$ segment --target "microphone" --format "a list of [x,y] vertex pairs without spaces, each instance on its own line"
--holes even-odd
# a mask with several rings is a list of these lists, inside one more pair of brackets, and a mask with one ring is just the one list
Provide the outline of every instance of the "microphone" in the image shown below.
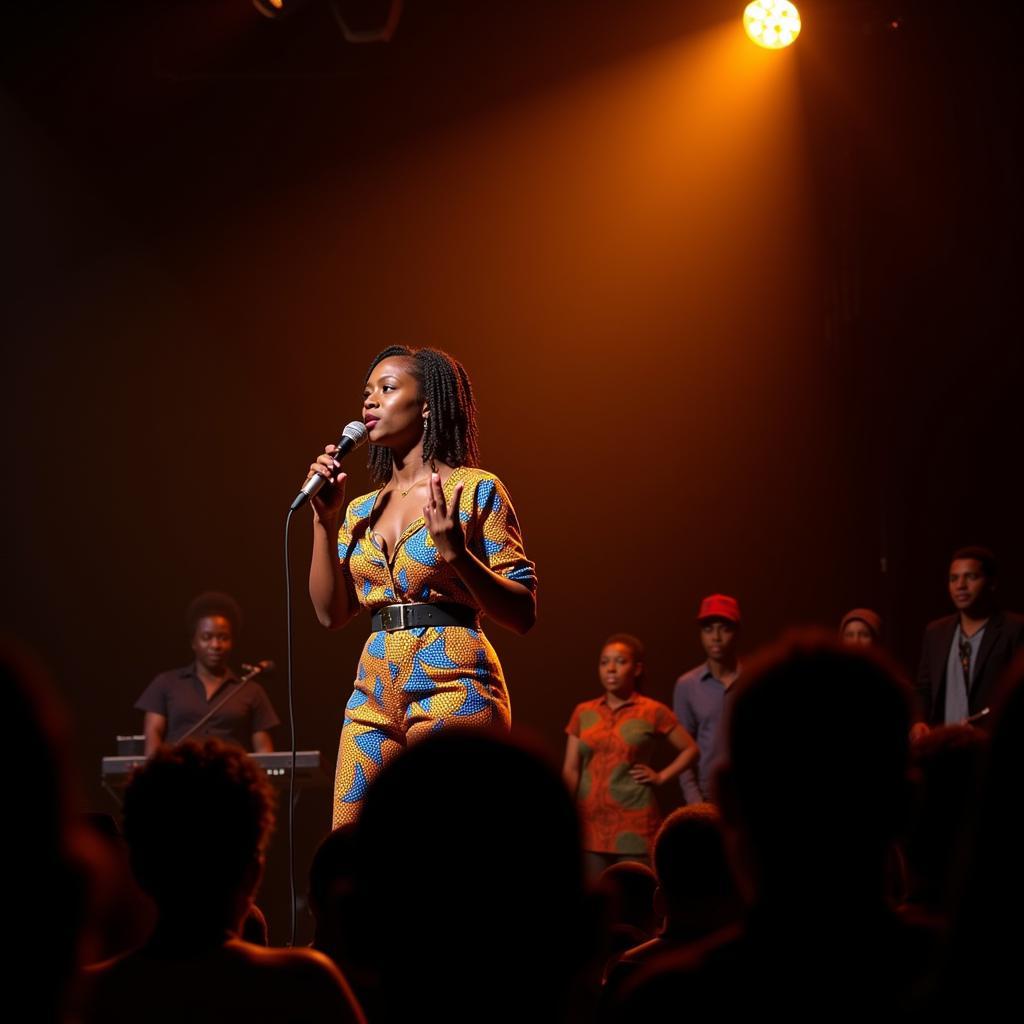
[[244,663],[241,666],[243,672],[247,678],[252,678],[258,675],[272,673],[276,667],[273,661],[267,660],[262,660],[255,665]]
[[[364,424],[360,421],[352,421],[345,426],[338,442],[337,449],[332,455],[335,460],[339,462],[353,450],[361,445],[367,438],[368,432]],[[304,483],[299,493],[291,504],[290,509],[294,511],[300,507],[310,498],[317,494],[324,485],[330,482],[328,477],[318,471]]]

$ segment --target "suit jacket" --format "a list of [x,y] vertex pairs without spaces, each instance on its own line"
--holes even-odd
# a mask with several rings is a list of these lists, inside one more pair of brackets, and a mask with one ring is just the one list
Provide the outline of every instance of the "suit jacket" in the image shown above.
[[[998,695],[1001,678],[1017,651],[1024,647],[1024,618],[1009,612],[996,611],[988,620],[972,673],[968,696],[969,713],[973,716],[987,707],[993,708]],[[942,724],[945,710],[946,678],[949,653],[959,618],[958,613],[932,621],[925,629],[916,685],[920,717],[930,725]]]

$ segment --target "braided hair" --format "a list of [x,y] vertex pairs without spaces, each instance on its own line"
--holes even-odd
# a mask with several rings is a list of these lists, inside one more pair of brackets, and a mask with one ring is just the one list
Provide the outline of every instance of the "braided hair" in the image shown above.
[[[421,392],[429,407],[429,416],[424,419],[423,460],[427,462],[436,458],[452,466],[477,466],[479,462],[478,432],[475,401],[469,376],[461,364],[445,352],[433,348],[412,349],[405,346],[390,346],[376,355],[370,365],[364,383],[368,380],[374,368],[384,359],[398,357],[409,359],[412,364],[410,372],[419,383]],[[368,466],[374,482],[384,484],[390,479],[393,467],[392,451],[386,447],[370,444]]]

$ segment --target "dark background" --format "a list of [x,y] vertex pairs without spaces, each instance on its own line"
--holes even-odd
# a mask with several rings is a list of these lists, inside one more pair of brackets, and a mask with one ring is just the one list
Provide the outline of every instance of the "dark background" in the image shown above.
[[[701,659],[693,618],[701,595],[722,590],[741,599],[748,649],[801,622],[834,627],[847,608],[866,604],[882,611],[892,651],[913,667],[923,623],[948,609],[943,578],[950,550],[965,542],[989,543],[1001,556],[1006,604],[1023,605],[1018,525],[1020,344],[1016,264],[1021,234],[1018,17],[993,3],[803,2],[803,36],[783,53],[760,52],[742,36],[741,3],[642,0],[409,1],[390,44],[346,45],[323,1],[272,24],[241,0],[37,1],[5,14],[0,122],[3,127],[6,554],[5,623],[51,666],[77,725],[77,761],[88,802],[109,809],[97,768],[116,735],[141,728],[132,704],[150,677],[189,658],[183,611],[194,593],[215,587],[235,594],[246,611],[239,658],[285,660],[282,519],[310,458],[358,413],[362,377],[373,353],[391,343],[445,347],[467,365],[478,393],[485,464],[510,487],[540,576],[539,625],[525,639],[491,630],[509,679],[517,725],[539,734],[557,756],[572,705],[596,693],[596,653],[609,631],[631,630],[647,641],[651,695],[668,700],[673,679]],[[317,627],[304,592],[310,528],[304,514],[293,529],[298,744],[330,759],[366,622],[332,635]],[[351,496],[370,488],[358,462]],[[284,679],[270,693],[283,714]]]

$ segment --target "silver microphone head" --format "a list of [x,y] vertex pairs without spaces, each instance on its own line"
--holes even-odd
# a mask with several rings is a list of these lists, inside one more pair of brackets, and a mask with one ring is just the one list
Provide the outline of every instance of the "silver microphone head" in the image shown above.
[[362,421],[352,421],[343,428],[342,437],[347,438],[352,441],[353,447],[357,447],[366,441],[368,434],[367,428]]

